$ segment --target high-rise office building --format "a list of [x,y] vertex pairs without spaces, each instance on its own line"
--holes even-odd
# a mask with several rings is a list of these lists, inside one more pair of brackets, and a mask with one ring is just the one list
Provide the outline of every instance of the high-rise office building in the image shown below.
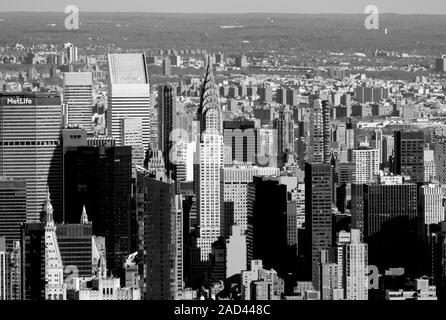
[[395,150],[395,160],[394,173],[405,176],[409,176],[412,182],[424,182],[424,135],[422,131],[413,131],[409,132],[399,131],[394,132]]
[[124,138],[122,136],[122,119],[126,117],[131,118],[142,118],[142,136],[144,151],[148,149],[151,135],[150,120],[150,88],[149,81],[144,54],[108,54],[109,81],[108,94],[108,107],[106,116],[108,133],[116,139],[116,146],[123,145]]
[[287,105],[279,111],[278,118],[274,119],[273,123],[274,127],[277,131],[278,154],[281,156],[288,152],[293,153],[294,151],[294,121],[292,112]]
[[137,165],[143,165],[145,158],[145,152],[142,137],[142,118],[134,117],[126,117],[122,119],[122,139],[123,137],[122,146],[131,146],[132,150],[132,169]]
[[73,63],[77,61],[78,59],[78,48],[73,44],[69,42],[64,44],[65,54],[67,58],[67,62],[69,63]]
[[372,143],[373,148],[377,150],[378,150],[378,158],[379,164],[381,164],[385,162],[383,148],[383,134],[381,129],[376,129],[373,134]]
[[60,95],[51,93],[0,93],[0,142],[0,176],[26,181],[26,209],[28,221],[40,221],[42,213],[42,208],[46,200],[46,190],[48,186],[52,195],[52,203],[54,207],[56,221],[62,221],[62,158],[61,135],[62,112]]
[[140,168],[137,173],[137,212],[139,228],[139,251],[142,256],[141,262],[142,266],[141,271],[141,277],[144,281],[143,291],[142,296],[148,300],[169,300],[171,297],[171,250],[175,250],[171,246],[172,225],[171,221],[172,209],[172,199],[174,191],[174,185],[164,175],[158,176],[153,174]]
[[442,137],[436,137],[434,145],[434,158],[436,171],[436,175],[437,179],[440,184],[446,184],[446,138]]
[[65,269],[64,279],[65,279],[69,276],[84,277],[90,277],[93,275],[92,264],[92,224],[89,222],[85,207],[79,217],[79,223],[63,224],[57,225],[56,232],[62,262]]
[[93,130],[92,110],[93,104],[92,77],[92,72],[64,72],[63,95],[63,102],[65,106],[65,124],[70,127],[77,126],[92,134]]
[[171,299],[176,300],[182,299],[182,294],[184,290],[184,243],[183,245],[184,238],[183,231],[184,227],[183,204],[183,196],[180,194],[172,194],[171,201],[171,213],[170,217],[171,221],[170,236],[170,254],[171,284],[170,289],[171,295]]
[[306,163],[305,168],[305,227],[308,238],[307,243],[308,248],[307,253],[309,259],[311,258],[312,279],[314,287],[318,289],[320,284],[319,273],[319,265],[321,250],[329,250],[332,246],[333,242],[332,235],[332,173],[330,164],[312,163]]
[[437,224],[445,220],[445,216],[444,197],[441,185],[435,184],[428,184],[421,187],[419,191],[419,196],[420,208],[423,215],[422,220],[425,225]]
[[417,185],[413,183],[403,183],[401,177],[390,176],[388,180],[384,178],[376,183],[362,184],[352,184],[352,228],[360,229],[364,240],[368,244],[369,256],[369,263],[375,265],[381,270],[391,267],[405,267],[407,275],[416,272],[419,267],[417,263],[419,258],[420,220],[421,213],[418,212],[417,191]]
[[6,249],[6,238],[2,236],[0,236],[0,301],[3,300],[9,300],[8,297],[9,290],[8,283],[7,284],[9,270],[7,270],[8,263],[7,259],[8,257],[8,253]]
[[77,224],[84,205],[93,225],[93,235],[98,236],[105,236],[106,240],[108,269],[115,273],[122,272],[123,260],[130,252],[130,203],[132,173],[131,168],[131,146],[102,147],[85,147],[81,146],[66,152],[64,158],[64,166],[65,219],[65,223]]
[[158,140],[159,140],[158,144],[161,151],[163,152],[164,162],[168,173],[172,172],[175,180],[175,173],[174,166],[170,159],[170,153],[172,150],[172,146],[175,142],[175,137],[173,131],[177,126],[176,89],[170,85],[160,85],[158,88]]
[[0,177],[0,236],[4,236],[6,241],[6,246],[8,250],[12,250],[14,241],[20,241],[21,237],[21,224],[26,222],[26,181],[22,180],[15,180],[10,178]]
[[330,144],[330,111],[328,101],[322,100],[315,97],[310,97],[310,121],[309,125],[310,129],[309,158],[310,162],[318,163],[322,162],[329,163],[331,159]]
[[279,183],[279,177],[254,177],[253,182],[248,184],[248,199],[247,220],[248,224],[246,233],[247,239],[247,251],[248,267],[252,265],[252,259],[262,259],[266,267],[275,269],[280,276],[296,272],[296,249],[288,245],[287,232],[287,186]]
[[22,256],[21,273],[23,278],[22,297],[25,300],[45,300],[45,224],[41,222],[35,222],[33,223],[26,223],[22,225],[22,241],[21,239]]
[[376,180],[379,173],[379,150],[368,147],[368,143],[363,143],[356,149],[351,151],[351,163],[354,163],[355,169],[353,175],[353,182],[358,183],[367,183],[372,182]]
[[423,168],[424,174],[424,182],[432,182],[437,181],[436,166],[434,156],[434,150],[425,149],[424,152],[424,159],[423,157],[424,165],[424,170]]
[[22,252],[21,248],[20,241],[14,241],[12,250],[10,252],[10,266],[9,270],[10,278],[10,300],[22,300],[22,287],[23,283],[22,278]]
[[341,279],[342,283],[342,287],[344,290],[344,298],[347,300],[368,300],[368,289],[369,285],[368,272],[368,248],[367,244],[361,242],[360,229],[352,229],[348,237],[347,241],[338,240],[338,265],[340,265],[342,269],[342,275]]
[[254,176],[279,176],[280,170],[277,168],[264,168],[252,166],[245,166],[242,165],[238,166],[224,167],[224,205],[225,235],[227,235],[233,225],[240,227],[240,231],[244,234],[246,233],[248,220],[247,221],[248,198],[248,184],[253,181]]
[[198,160],[195,166],[195,176],[194,180],[196,187],[199,223],[199,237],[196,244],[201,251],[201,261],[208,261],[211,250],[212,243],[218,239],[223,231],[224,226],[223,219],[224,208],[223,187],[223,164],[224,150],[221,109],[219,105],[217,87],[215,82],[211,64],[208,62],[205,77],[202,86],[200,105],[197,113],[197,117],[200,123],[200,139],[197,146],[197,152]]

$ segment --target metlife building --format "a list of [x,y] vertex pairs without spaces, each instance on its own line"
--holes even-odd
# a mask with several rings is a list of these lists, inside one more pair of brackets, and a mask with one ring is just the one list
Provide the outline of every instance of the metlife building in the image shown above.
[[62,114],[61,99],[58,93],[0,93],[0,176],[26,181],[26,216],[28,222],[40,221],[44,204],[45,204],[47,188],[49,189],[54,210],[54,217],[57,222],[61,222],[62,216],[62,157],[61,134]]

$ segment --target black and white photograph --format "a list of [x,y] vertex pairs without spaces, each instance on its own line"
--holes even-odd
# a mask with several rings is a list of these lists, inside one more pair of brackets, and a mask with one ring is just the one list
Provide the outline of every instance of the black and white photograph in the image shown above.
[[102,308],[157,308],[157,319],[222,318],[252,319],[289,318],[311,304],[311,310],[342,306],[403,303],[413,306],[428,301],[446,301],[446,8],[445,0],[404,1],[366,0],[187,0],[40,0],[0,1],[0,315],[4,305],[20,311],[31,301],[40,301],[44,309],[68,303],[75,311],[83,300],[116,302]]

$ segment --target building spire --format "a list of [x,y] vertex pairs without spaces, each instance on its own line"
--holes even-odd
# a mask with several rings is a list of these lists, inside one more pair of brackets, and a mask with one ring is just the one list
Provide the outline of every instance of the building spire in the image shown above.
[[89,222],[87,214],[85,205],[83,205],[83,208],[80,221],[81,224],[89,224]]
[[45,220],[46,224],[49,225],[54,225],[53,214],[53,207],[51,203],[49,188],[47,186],[47,198],[44,206]]
[[[219,132],[221,131],[221,111],[219,103],[218,93],[218,89],[213,72],[213,68],[210,55],[208,56],[205,76],[202,85],[201,89],[200,104],[197,113],[197,117],[200,122],[200,133],[208,129],[214,129]],[[214,110],[212,116],[208,117],[206,115],[209,110]],[[207,121],[211,119],[213,120],[211,122]]]

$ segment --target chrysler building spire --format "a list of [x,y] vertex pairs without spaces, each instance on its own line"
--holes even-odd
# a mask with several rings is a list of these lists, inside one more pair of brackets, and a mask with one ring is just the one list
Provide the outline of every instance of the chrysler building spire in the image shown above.
[[218,88],[215,81],[212,64],[209,56],[208,58],[206,69],[206,73],[204,78],[201,90],[200,105],[197,113],[198,119],[200,122],[200,133],[203,133],[203,131],[210,131],[213,133],[222,134],[222,120],[221,111],[218,99]]

